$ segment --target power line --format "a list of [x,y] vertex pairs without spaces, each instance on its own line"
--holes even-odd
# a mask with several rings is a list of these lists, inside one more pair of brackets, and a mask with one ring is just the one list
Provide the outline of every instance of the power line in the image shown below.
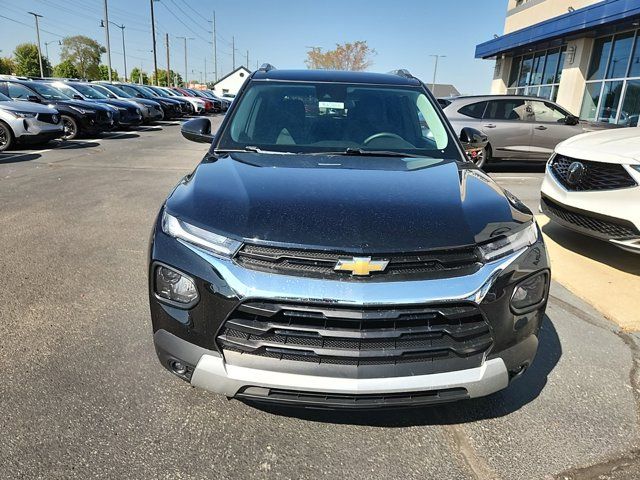
[[161,3],[169,13],[181,23],[186,28],[200,39],[203,41],[208,43],[208,41],[196,32],[177,15],[169,8],[166,2],[161,2]]

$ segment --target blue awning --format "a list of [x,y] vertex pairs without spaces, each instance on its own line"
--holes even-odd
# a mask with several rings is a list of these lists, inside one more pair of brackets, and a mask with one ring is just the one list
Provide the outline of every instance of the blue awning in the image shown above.
[[640,16],[640,0],[603,0],[603,1],[528,27],[513,32],[483,43],[476,46],[475,58],[489,58],[521,47],[555,39],[561,37],[574,34],[600,26],[631,19],[635,16]]

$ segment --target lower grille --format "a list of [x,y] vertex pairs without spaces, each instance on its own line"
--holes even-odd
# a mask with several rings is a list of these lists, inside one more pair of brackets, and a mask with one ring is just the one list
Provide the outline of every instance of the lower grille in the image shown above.
[[319,408],[378,408],[418,406],[456,401],[469,398],[467,390],[463,388],[456,388],[418,392],[414,392],[382,394],[363,394],[357,395],[309,392],[262,388],[258,387],[248,387],[236,395],[236,397],[245,400],[283,404],[297,404]]
[[109,122],[111,120],[111,116],[105,111],[100,111],[99,109],[96,113],[96,120],[101,123],[105,122]]
[[60,121],[60,117],[58,114],[46,113],[40,113],[38,114],[37,115],[37,119],[42,122],[47,123],[54,124],[58,124]]
[[[249,244],[244,244],[235,257],[236,262],[247,268],[285,274],[326,278],[345,278],[354,279],[349,272],[339,272],[334,270],[335,266],[339,259],[350,258],[353,254],[329,251],[293,249]],[[375,260],[389,260],[384,272],[371,273],[382,279],[388,279],[392,276],[436,276],[443,277],[457,275],[470,274],[481,267],[480,259],[475,247],[464,247],[454,249],[422,252],[406,254],[392,254],[370,255]]]
[[[589,191],[610,190],[631,187],[638,185],[622,165],[582,160],[578,160],[571,158],[558,155],[552,161],[550,167],[554,177],[568,190],[573,191]],[[572,178],[569,173],[569,168],[575,161],[583,165],[583,173],[577,178]]]
[[551,218],[570,227],[574,227],[585,232],[585,233],[605,239],[628,238],[640,235],[640,231],[632,224],[621,219],[607,218],[599,218],[591,214],[574,209],[569,209],[547,198],[542,198],[541,202],[541,206],[544,212]]
[[217,343],[226,350],[276,359],[336,365],[381,365],[457,359],[471,359],[466,368],[480,365],[484,353],[492,346],[492,338],[489,326],[479,309],[475,306],[466,304],[413,308],[329,308],[306,305],[259,302],[248,302],[239,306],[226,321],[218,334]]

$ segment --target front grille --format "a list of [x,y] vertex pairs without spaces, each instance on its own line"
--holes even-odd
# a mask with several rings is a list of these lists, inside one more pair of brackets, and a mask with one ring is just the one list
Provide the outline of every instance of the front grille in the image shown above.
[[573,209],[571,210],[545,197],[541,201],[541,206],[544,212],[553,219],[560,222],[584,231],[589,234],[605,239],[627,238],[640,235],[640,233],[634,225],[621,219],[605,218],[599,218],[584,212]]
[[[358,279],[346,271],[338,271],[334,269],[339,259],[349,259],[355,255],[347,253],[317,250],[292,249],[248,244],[244,244],[235,257],[236,262],[247,268],[260,270],[276,273],[327,278],[341,278]],[[405,254],[359,255],[355,256],[370,256],[375,260],[389,260],[388,265],[383,272],[371,273],[385,279],[391,276],[447,276],[469,274],[481,267],[480,259],[474,246],[461,248]]]
[[[622,165],[581,160],[574,159],[560,155],[558,155],[552,160],[550,168],[554,176],[567,190],[574,191],[590,191],[609,190],[632,187],[638,185]],[[584,172],[580,179],[572,183],[568,178],[569,166],[575,162],[580,162],[585,168]]]
[[356,395],[350,394],[324,393],[253,387],[248,387],[237,394],[236,398],[253,401],[310,406],[322,408],[373,408],[418,406],[450,402],[469,398],[468,391],[464,388],[456,388],[426,391],[379,394],[360,394]]
[[467,368],[480,365],[484,354],[493,345],[489,325],[476,305],[466,304],[420,307],[378,308],[332,307],[252,301],[240,305],[229,317],[219,331],[217,338],[219,346],[226,350],[276,359],[334,365],[389,365],[412,362],[433,362],[465,358]]
[[108,122],[112,119],[106,111],[97,110],[99,111],[96,111],[96,120],[99,122]]
[[42,122],[47,123],[54,124],[58,124],[60,120],[60,116],[58,114],[48,113],[40,113],[38,114],[37,115],[37,119]]

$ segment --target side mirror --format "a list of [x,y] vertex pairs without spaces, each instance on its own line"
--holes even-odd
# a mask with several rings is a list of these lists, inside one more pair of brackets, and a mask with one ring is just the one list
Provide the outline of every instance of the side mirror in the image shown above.
[[188,140],[201,143],[212,143],[214,136],[211,131],[211,121],[207,118],[196,118],[183,123],[181,130],[181,135]]
[[73,97],[73,99],[80,100],[84,100],[84,99],[81,95],[77,94],[74,94]]
[[569,116],[565,117],[564,123],[567,125],[575,125],[579,124],[579,117],[578,117],[574,115],[567,115]]
[[483,149],[488,143],[488,137],[481,132],[473,128],[469,127],[463,127],[460,134],[460,140],[465,151],[469,153]]
[[41,103],[41,99],[38,96],[34,95],[28,95],[27,97],[27,101],[37,103]]

